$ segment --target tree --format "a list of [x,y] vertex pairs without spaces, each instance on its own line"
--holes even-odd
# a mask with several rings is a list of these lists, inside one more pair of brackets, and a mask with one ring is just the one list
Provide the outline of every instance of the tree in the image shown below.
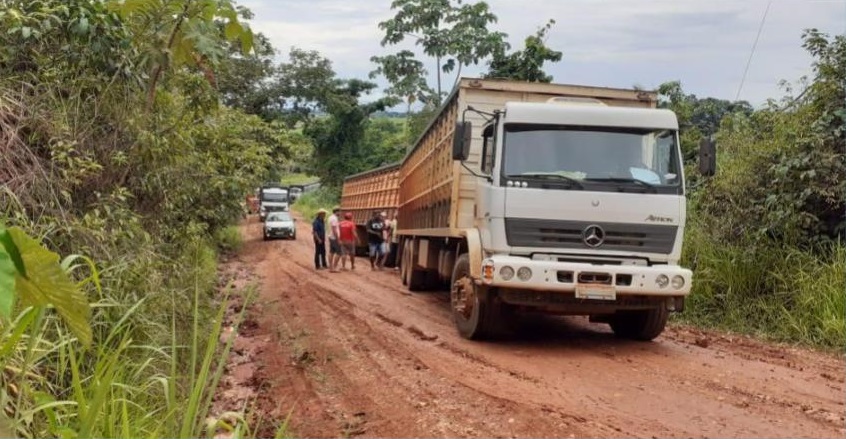
[[700,205],[712,220],[708,231],[728,242],[749,236],[778,245],[820,249],[816,244],[845,239],[846,233],[846,200],[846,140],[845,135],[846,113],[842,106],[846,96],[843,84],[846,79],[846,36],[831,37],[812,28],[803,34],[804,46],[813,58],[814,81],[796,96],[787,96],[783,102],[772,101],[764,108],[748,115],[742,112],[723,118],[717,137],[720,150],[720,171],[701,193]]
[[380,166],[397,162],[402,159],[406,152],[406,138],[405,125],[402,119],[398,119],[383,117],[377,118],[373,117],[366,123],[364,135],[362,142],[362,149],[366,155],[366,160],[367,169],[375,168]]
[[497,18],[484,1],[465,3],[460,0],[394,0],[390,8],[397,11],[394,17],[378,24],[385,34],[381,42],[382,46],[399,44],[409,38],[422,48],[424,54],[435,59],[436,87],[424,86],[428,71],[422,67],[422,63],[411,61],[415,58],[410,51],[403,51],[392,57],[375,57],[371,59],[379,65],[377,72],[386,76],[393,85],[402,84],[395,91],[402,93],[396,97],[404,99],[422,94],[429,94],[428,98],[439,105],[444,95],[442,88],[442,73],[450,73],[457,69],[455,83],[459,79],[462,67],[479,62],[507,45],[505,41],[506,33],[488,30],[488,25],[496,22]]
[[280,98],[274,92],[271,81],[276,71],[273,58],[275,50],[265,35],[257,33],[254,38],[254,51],[244,55],[240,43],[230,43],[225,57],[221,60],[216,76],[216,83],[222,102],[229,107],[238,108],[249,114],[257,115],[266,120],[270,120],[274,118],[273,104]]
[[315,174],[320,178],[323,185],[336,188],[340,187],[345,176],[369,169],[373,156],[373,151],[364,149],[364,138],[366,126],[370,115],[396,104],[396,98],[387,97],[365,104],[359,102],[360,97],[376,88],[376,84],[370,82],[353,79],[336,81],[336,86],[320,100],[321,109],[328,113],[328,117],[318,118],[304,127],[304,134],[312,138],[314,145],[312,168]]
[[380,57],[375,56],[370,59],[378,65],[377,69],[370,73],[369,78],[373,79],[382,74],[391,85],[385,91],[389,95],[404,99],[407,104],[406,115],[410,112],[412,104],[417,101],[425,101],[435,92],[428,85],[426,81],[427,71],[422,62],[416,59],[414,53],[407,50],[403,50],[394,55],[389,55]]
[[536,33],[526,38],[524,44],[524,49],[507,55],[503,46],[494,53],[489,63],[489,72],[483,75],[487,78],[500,78],[531,82],[542,82],[549,83],[554,78],[543,71],[543,66],[546,61],[557,62],[562,59],[562,52],[553,50],[546,46],[547,33],[555,22],[551,18],[546,25],[538,29]]
[[733,101],[711,98],[698,99],[694,94],[685,94],[679,81],[672,81],[661,84],[658,89],[659,97],[658,107],[672,109],[677,116],[681,132],[681,143],[682,151],[685,161],[690,162],[695,161],[699,142],[703,137],[713,135],[718,131],[721,121],[727,116],[737,114],[750,115],[753,111],[752,106],[746,101]]
[[[214,82],[213,69],[225,53],[223,41],[239,41],[243,53],[250,53],[253,45],[253,34],[247,24],[238,18],[244,9],[236,8],[232,0],[136,0],[109,3],[132,27],[138,45],[144,47],[141,58],[150,70],[147,88],[147,106],[149,111],[153,106],[159,81],[167,70],[186,66],[201,69],[209,82]],[[84,17],[79,22],[81,27]]]
[[335,92],[339,84],[334,72],[331,61],[316,51],[307,51],[293,47],[289,54],[289,61],[279,65],[272,88],[273,92],[278,98],[276,110],[282,115],[289,127],[293,127],[299,122],[306,122],[319,106],[325,106],[329,95]]

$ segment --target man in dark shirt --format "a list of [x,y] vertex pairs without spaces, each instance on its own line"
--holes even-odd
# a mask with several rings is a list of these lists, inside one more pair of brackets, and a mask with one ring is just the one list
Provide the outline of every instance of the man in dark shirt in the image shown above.
[[366,222],[366,229],[368,237],[369,251],[370,261],[372,270],[379,270],[384,262],[384,253],[383,249],[384,237],[383,235],[384,223],[379,211],[374,211],[372,217]]
[[317,214],[317,216],[312,224],[313,232],[313,237],[315,245],[315,250],[314,263],[317,270],[323,269],[327,268],[325,238],[325,226],[324,219],[327,212],[325,209],[320,209]]

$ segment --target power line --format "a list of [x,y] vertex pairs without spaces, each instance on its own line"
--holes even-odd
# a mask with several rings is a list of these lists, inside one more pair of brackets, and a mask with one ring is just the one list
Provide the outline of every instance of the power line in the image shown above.
[[769,0],[761,20],[756,37],[753,44],[740,84],[736,96],[735,101],[739,100],[740,95],[751,64],[752,59],[756,50],[761,33],[769,10],[773,0]]

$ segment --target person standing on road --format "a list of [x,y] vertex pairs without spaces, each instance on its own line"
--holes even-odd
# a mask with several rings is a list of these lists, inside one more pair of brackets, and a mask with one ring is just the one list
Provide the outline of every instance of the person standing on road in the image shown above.
[[383,211],[380,215],[383,223],[383,233],[382,254],[383,252],[382,261],[382,266],[388,266],[388,262],[390,255],[390,246],[391,236],[393,232],[391,226],[392,228],[392,223],[390,219],[388,219],[387,212]]
[[329,260],[330,272],[334,273],[338,272],[338,265],[341,259],[342,253],[339,237],[340,236],[339,225],[340,221],[339,219],[340,207],[336,206],[333,209],[328,221],[329,227],[329,233],[330,255]]
[[349,258],[352,271],[355,270],[355,247],[357,239],[356,226],[354,222],[352,221],[353,217],[352,213],[346,212],[344,215],[344,220],[339,223],[339,234],[342,253],[341,263],[342,269],[346,270],[346,259]]
[[390,256],[390,264],[395,270],[399,270],[400,258],[398,252],[398,236],[396,232],[397,230],[397,216],[394,212],[393,217],[390,221],[390,248],[389,252]]
[[314,262],[316,270],[324,269],[327,268],[326,256],[325,235],[326,237],[324,220],[326,213],[326,209],[319,209],[316,217],[312,224],[313,232],[313,237],[315,245],[315,251]]
[[372,270],[381,270],[381,265],[384,261],[384,250],[383,246],[384,242],[383,230],[384,226],[384,222],[379,211],[374,211],[372,218],[366,222],[366,229],[368,236],[369,251],[371,267]]

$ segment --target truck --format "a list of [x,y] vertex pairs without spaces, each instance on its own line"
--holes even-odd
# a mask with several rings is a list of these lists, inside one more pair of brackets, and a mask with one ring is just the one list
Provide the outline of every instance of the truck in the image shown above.
[[361,255],[367,254],[368,245],[365,227],[367,221],[372,217],[374,212],[385,212],[391,217],[396,216],[398,204],[399,176],[400,163],[393,163],[376,168],[372,170],[349,176],[345,178],[342,189],[341,208],[344,213],[352,213],[357,230],[356,254]]
[[266,219],[268,213],[275,211],[287,211],[289,207],[289,192],[288,188],[279,184],[271,183],[265,183],[259,190],[258,196],[259,202],[259,215],[262,222]]
[[[670,110],[657,108],[657,93],[651,91],[485,79],[462,78],[399,165],[397,206],[401,280],[412,292],[440,286],[449,287],[451,313],[460,336],[473,340],[500,336],[517,312],[589,316],[590,321],[609,324],[616,336],[645,341],[655,339],[664,329],[670,312],[680,312],[691,289],[692,271],[679,265],[686,217],[685,186],[676,115]],[[700,173],[714,175],[714,142],[700,143]],[[364,203],[355,207],[365,212],[377,206]],[[376,182],[359,181],[362,187]]]

